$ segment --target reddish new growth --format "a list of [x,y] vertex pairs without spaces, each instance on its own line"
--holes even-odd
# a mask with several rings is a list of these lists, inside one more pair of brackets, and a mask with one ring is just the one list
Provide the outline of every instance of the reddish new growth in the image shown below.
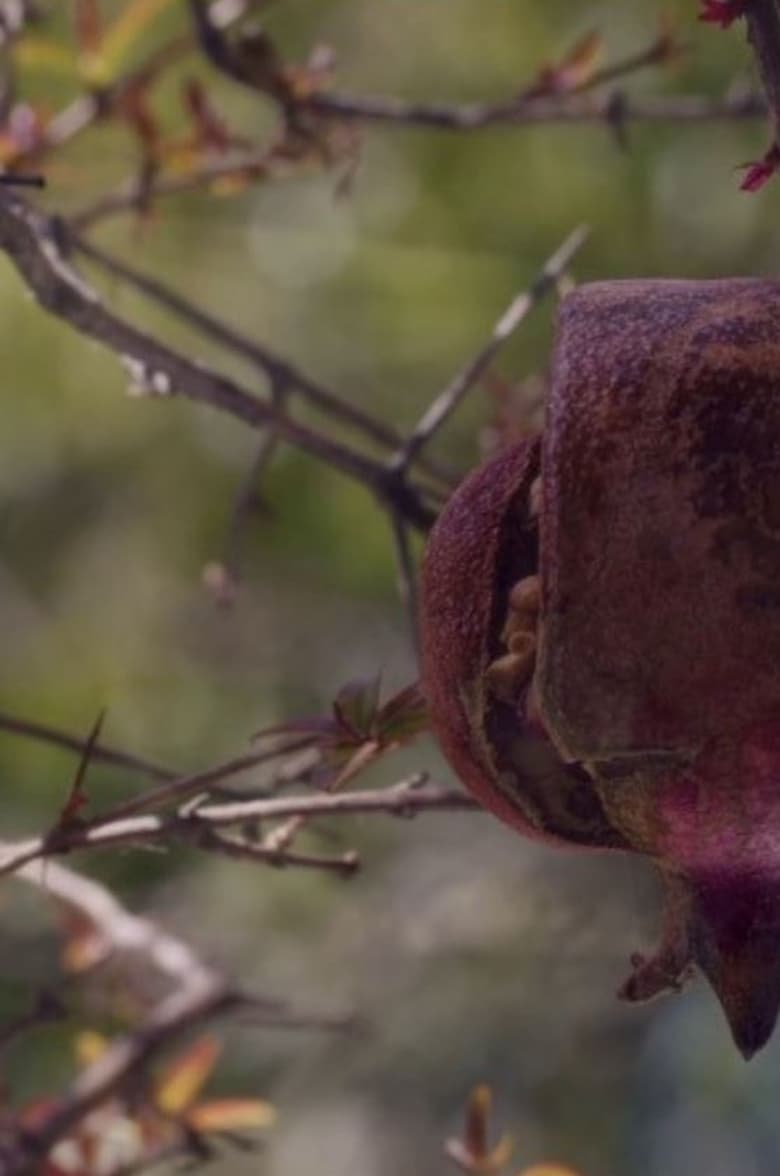
[[722,29],[727,29],[736,20],[745,14],[747,5],[745,0],[702,0],[702,10],[699,15],[699,21],[716,24]]
[[745,175],[740,185],[741,190],[752,192],[759,190],[773,176],[780,166],[780,148],[774,143],[761,160],[743,165]]

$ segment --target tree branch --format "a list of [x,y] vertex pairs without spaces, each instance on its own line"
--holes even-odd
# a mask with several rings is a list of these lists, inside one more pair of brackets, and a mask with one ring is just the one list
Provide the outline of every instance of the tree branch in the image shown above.
[[273,427],[281,439],[315,457],[369,489],[415,526],[426,530],[435,514],[422,500],[416,488],[391,485],[384,466],[361,453],[291,419],[267,401],[260,400],[236,382],[200,362],[193,361],[113,313],[82,278],[68,265],[51,222],[28,206],[0,191],[0,244],[42,306],[67,322],[81,333],[99,341],[123,359],[139,393],[159,397],[176,394],[226,413],[254,428]]
[[91,1111],[123,1087],[185,1030],[240,1003],[240,994],[222,975],[204,963],[184,941],[145,919],[131,914],[102,886],[54,862],[33,862],[20,869],[18,876],[87,919],[106,943],[106,954],[127,953],[141,957],[170,982],[170,991],[136,1029],[114,1040],[103,1055],[79,1075],[68,1094],[33,1128],[19,1129],[10,1154],[0,1157],[3,1176],[33,1176],[52,1147]]
[[105,949],[94,966],[115,955],[143,962],[167,981],[167,992],[138,1026],[112,1041],[100,1058],[80,1074],[69,1091],[33,1127],[21,1126],[7,1134],[0,1149],[1,1176],[35,1176],[54,1145],[80,1124],[90,1111],[117,1095],[146,1071],[150,1063],[184,1032],[214,1016],[244,1007],[259,1024],[287,1027],[344,1028],[350,1026],[350,1018],[298,1014],[281,1002],[247,993],[206,962],[185,941],[145,917],[131,914],[104,886],[57,863],[49,861],[28,863],[16,876],[76,914],[95,930]]
[[727,121],[758,118],[766,114],[766,104],[761,94],[747,93],[713,99],[702,95],[664,95],[633,98],[620,89],[595,98],[590,95],[492,103],[459,104],[416,102],[394,97],[327,93],[313,95],[306,100],[308,108],[314,112],[352,121],[393,125],[403,128],[459,132],[477,132],[490,128],[516,129],[522,127],[558,124],[603,124],[608,127],[614,124],[618,110],[621,123],[643,122],[658,123],[690,123]]
[[193,26],[203,52],[215,68],[240,85],[248,86],[283,105],[282,116],[290,118],[289,100],[294,99],[294,110],[328,118],[450,131],[473,131],[502,126],[513,128],[558,122],[562,123],[599,122],[612,126],[619,113],[620,122],[637,121],[690,122],[757,117],[766,112],[761,96],[753,94],[713,99],[695,95],[632,99],[616,89],[593,100],[589,92],[631,75],[642,69],[672,60],[681,48],[668,33],[661,33],[649,46],[621,60],[609,63],[563,96],[535,96],[532,87],[497,102],[458,104],[415,102],[388,96],[355,95],[319,90],[305,96],[296,96],[285,90],[285,103],[280,103],[280,94],[251,76],[222,29],[218,28],[203,0],[188,0]]
[[[213,830],[253,822],[354,814],[379,814],[406,817],[433,810],[474,810],[480,808],[471,797],[460,790],[433,785],[412,788],[408,780],[379,790],[240,800],[225,803],[205,803],[166,815],[142,814],[119,818],[112,816],[69,825],[58,830],[56,837],[44,835],[13,843],[0,843],[0,875],[14,873],[30,862],[80,850],[163,843],[170,844],[183,840],[191,843],[197,848],[203,835],[209,836]],[[294,860],[286,858],[286,851],[274,852],[273,865],[295,865]]]
[[[398,447],[403,439],[393,428],[340,397],[329,388],[304,373],[293,364],[264,345],[246,336],[227,323],[197,306],[159,280],[144,274],[125,262],[112,256],[80,236],[67,233],[67,245],[112,276],[117,277],[161,306],[201,334],[247,360],[266,375],[272,383],[286,389],[292,389],[303,399],[328,416],[362,433],[373,442],[386,447]],[[442,485],[449,487],[449,476],[429,465],[430,471]]]
[[499,351],[531,310],[560,280],[576,254],[588,237],[588,227],[582,226],[574,230],[547,262],[527,290],[515,298],[496,324],[488,341],[472,360],[459,372],[428,408],[404,444],[393,457],[390,467],[395,474],[402,473],[418,455],[422,448],[440,428],[468,392],[485,373]]
[[[0,730],[35,741],[49,743],[62,749],[80,754],[86,750],[87,740],[41,723],[16,717],[4,712],[0,712]],[[136,755],[99,743],[96,743],[90,747],[90,760],[127,769],[161,780],[176,779],[176,773],[161,765]]]
[[748,30],[748,38],[755,54],[762,83],[768,102],[769,114],[773,129],[773,142],[780,144],[780,5],[777,0],[750,0],[745,13]]
[[41,1171],[40,1163],[56,1144],[91,1111],[145,1070],[154,1059],[185,1031],[220,1013],[234,1009],[240,1002],[240,997],[214,973],[205,972],[190,978],[185,986],[173,992],[157,1006],[137,1029],[114,1040],[101,1057],[80,1074],[67,1095],[37,1128],[19,1132],[18,1155],[4,1166],[3,1176],[33,1176]]

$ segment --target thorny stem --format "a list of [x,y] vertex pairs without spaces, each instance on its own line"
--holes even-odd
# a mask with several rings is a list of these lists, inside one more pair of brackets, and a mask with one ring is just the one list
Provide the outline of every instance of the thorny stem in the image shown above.
[[478,132],[491,128],[511,129],[558,124],[603,124],[609,127],[636,122],[663,123],[691,123],[729,121],[758,118],[766,114],[766,103],[760,94],[747,92],[714,99],[698,95],[664,95],[633,98],[618,89],[596,98],[588,95],[560,98],[535,99],[524,103],[462,104],[415,102],[388,96],[370,96],[339,94],[318,94],[307,100],[308,107],[316,112],[354,121],[389,125],[412,130],[424,129],[458,133]]
[[[197,306],[156,278],[147,275],[96,246],[83,237],[66,233],[67,246],[133,287],[197,330],[204,337],[212,339],[250,362],[265,373],[270,380],[281,387],[294,389],[298,395],[330,417],[361,432],[371,441],[387,447],[401,445],[401,437],[394,429],[339,396],[329,388],[305,374],[293,364],[264,345],[244,335],[234,327]],[[429,466],[432,473],[440,483],[447,484],[447,475]]]
[[[680,47],[667,35],[662,34],[645,49],[595,71],[590,78],[561,97],[529,97],[522,92],[502,101],[470,104],[413,102],[390,96],[353,95],[320,90],[297,100],[297,108],[315,115],[349,121],[395,125],[400,127],[465,132],[500,126],[513,127],[561,122],[601,122],[618,130],[616,124],[639,120],[654,121],[692,122],[760,116],[766,109],[760,97],[753,94],[714,99],[688,95],[630,100],[617,89],[595,100],[588,92],[631,75],[648,66],[661,64],[672,59]],[[235,58],[223,30],[216,27],[203,0],[188,0],[194,29],[204,54],[219,71],[246,87],[248,78]]]
[[[0,711],[0,730],[41,742],[49,743],[71,752],[84,753],[88,741],[45,724],[17,717]],[[90,760],[96,761],[138,772],[160,780],[172,779],[176,778],[176,773],[163,766],[144,758],[97,742],[90,748]]]
[[43,307],[139,368],[152,395],[179,394],[232,416],[255,429],[272,425],[281,439],[310,454],[373,491],[386,505],[402,514],[415,528],[427,529],[434,513],[412,485],[396,486],[389,484],[384,466],[364,454],[279,412],[267,401],[259,399],[235,381],[173,349],[115,314],[68,264],[58,244],[56,228],[45,218],[20,202],[0,194],[0,249],[4,250]]
[[[60,829],[55,839],[46,835],[15,843],[0,843],[0,875],[13,873],[30,862],[80,849],[95,849],[121,845],[172,844],[178,840],[191,841],[202,848],[210,849],[208,835],[221,828],[294,817],[309,818],[340,814],[381,814],[405,817],[433,810],[472,810],[478,807],[475,801],[461,790],[430,785],[411,787],[407,781],[385,789],[256,799],[223,803],[206,803],[170,814],[145,813],[120,819],[115,814]],[[285,851],[273,854],[273,865],[295,864],[285,860]]]

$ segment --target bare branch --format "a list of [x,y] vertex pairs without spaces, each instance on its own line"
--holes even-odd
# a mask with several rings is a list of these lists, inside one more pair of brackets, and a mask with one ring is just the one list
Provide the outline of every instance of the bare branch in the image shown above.
[[0,1026],[0,1051],[4,1050],[9,1044],[38,1026],[44,1024],[58,1021],[67,1017],[67,1011],[63,1003],[54,991],[48,988],[40,991],[35,997],[32,1005],[27,1012],[22,1014],[11,1022]]
[[[293,364],[264,345],[244,335],[231,325],[193,304],[186,298],[157,279],[144,274],[126,263],[110,255],[82,237],[68,233],[66,239],[67,245],[114,276],[119,278],[173,314],[205,337],[213,340],[251,363],[260,370],[278,387],[294,389],[299,396],[331,418],[362,432],[368,439],[383,446],[396,448],[403,439],[394,429],[339,396],[329,388],[305,374]],[[430,470],[443,486],[449,487],[449,477],[429,466]]]
[[359,868],[360,861],[356,851],[350,851],[338,856],[319,855],[302,853],[286,849],[273,849],[260,842],[250,840],[244,837],[205,830],[198,843],[200,849],[216,852],[231,857],[269,865],[280,868],[287,867],[301,867],[329,872],[348,877],[353,875]]
[[748,29],[748,37],[754,51],[764,89],[767,97],[770,117],[773,128],[773,141],[780,145],[780,5],[777,0],[751,0],[747,5],[745,13]]
[[[49,743],[62,749],[81,755],[86,747],[86,740],[41,723],[16,717],[4,712],[0,712],[0,730],[36,741]],[[90,755],[93,761],[124,768],[161,780],[176,779],[176,773],[167,768],[152,761],[112,747],[97,743],[92,747]]]
[[[465,104],[414,102],[390,96],[355,95],[322,91],[295,97],[294,111],[342,120],[395,125],[403,127],[466,132],[501,126],[512,128],[554,123],[601,123],[612,126],[618,111],[621,122],[698,122],[760,117],[766,110],[762,97],[756,94],[730,95],[718,100],[696,95],[679,95],[632,99],[615,89],[594,99],[589,93],[650,66],[661,65],[673,59],[681,48],[668,33],[661,33],[648,47],[595,71],[585,82],[559,97],[535,96],[532,87],[495,102]],[[203,0],[188,0],[193,22],[202,50],[216,68],[242,86],[249,86],[278,101],[286,118],[290,118],[290,93],[276,93],[271,86],[256,84],[220,29],[216,27]]]
[[392,458],[391,469],[397,474],[406,470],[424,446],[457,407],[468,392],[485,373],[499,351],[535,305],[559,282],[572,260],[587,238],[589,230],[582,226],[574,230],[547,262],[528,290],[516,297],[496,324],[488,342],[435,399],[418,423],[405,443]]
[[50,862],[30,862],[18,871],[16,876],[86,919],[98,932],[108,954],[114,952],[143,958],[152,968],[178,987],[207,970],[193,949],[182,939],[164,930],[149,919],[132,914],[102,885],[58,863]]
[[414,102],[390,96],[367,96],[331,93],[316,94],[307,99],[307,107],[315,113],[356,121],[385,124],[410,129],[424,129],[457,132],[477,132],[488,128],[503,127],[507,129],[554,124],[603,124],[608,127],[613,123],[617,105],[622,122],[689,123],[727,121],[758,118],[766,115],[766,104],[761,94],[745,93],[714,99],[700,95],[675,95],[632,98],[620,90],[604,96],[577,95],[565,98],[524,100],[495,103],[455,104]]
[[107,954],[116,952],[140,955],[171,983],[171,990],[136,1029],[115,1040],[97,1061],[80,1074],[71,1089],[34,1129],[19,1131],[13,1156],[4,1158],[3,1176],[32,1176],[52,1147],[93,1109],[119,1090],[185,1030],[207,1018],[236,1006],[241,996],[217,971],[206,965],[184,941],[143,918],[130,914],[104,887],[54,862],[33,862],[20,869],[18,876],[87,918],[105,941]]
[[409,532],[402,518],[392,512],[390,519],[396,555],[398,591],[408,618],[412,647],[419,662],[418,600],[416,571],[411,549]]
[[370,489],[415,526],[425,529],[432,522],[433,512],[424,504],[416,488],[392,485],[383,466],[363,454],[291,419],[229,378],[199,362],[191,360],[113,313],[66,261],[51,222],[24,204],[0,191],[0,246],[7,254],[42,306],[88,336],[95,339],[123,358],[141,392],[155,397],[179,394],[232,416],[253,428],[274,427],[278,436]]
[[169,815],[142,814],[119,819],[114,816],[73,825],[61,830],[55,840],[48,836],[30,838],[16,843],[0,843],[0,875],[14,873],[31,861],[73,851],[133,845],[171,844],[178,840],[189,841],[197,847],[205,831],[243,824],[249,822],[355,814],[382,814],[405,818],[433,810],[457,811],[478,809],[476,802],[461,790],[433,785],[411,788],[409,780],[391,787],[379,790],[254,799],[217,804],[205,804]]
[[[241,481],[232,506],[221,561],[217,566],[222,570],[221,582],[222,592],[218,594],[219,603],[228,604],[232,602],[241,574],[242,552],[245,536],[252,517],[261,512],[268,514],[269,508],[261,495],[260,486],[264,475],[271,463],[277,448],[278,438],[275,432],[269,428],[261,439],[249,468]],[[282,389],[272,388],[271,397],[277,408],[283,409],[285,393]]]
[[52,1109],[32,1127],[21,1127],[5,1138],[0,1154],[1,1176],[33,1176],[52,1147],[82,1121],[91,1110],[122,1091],[146,1072],[148,1065],[182,1033],[212,1017],[239,1008],[246,1011],[253,1024],[285,1028],[349,1029],[355,1026],[352,1017],[300,1013],[277,1001],[242,991],[195,952],[187,942],[148,919],[128,912],[105,887],[59,864],[50,861],[29,863],[16,876],[87,921],[105,945],[104,955],[95,961],[98,965],[111,955],[141,961],[166,979],[168,991],[139,1025],[113,1041],[103,1055],[80,1074],[65,1097],[52,1103]]
[[157,1006],[137,1029],[114,1040],[103,1055],[79,1075],[69,1093],[34,1130],[26,1130],[21,1135],[18,1159],[5,1167],[3,1176],[31,1176],[40,1170],[40,1162],[56,1144],[93,1109],[131,1081],[133,1077],[146,1070],[150,1063],[187,1029],[238,1006],[240,999],[216,974],[204,972],[192,977],[183,988],[175,990]]
[[119,820],[131,815],[162,809],[174,803],[180,803],[196,795],[209,792],[213,786],[254,767],[309,747],[311,739],[307,736],[262,751],[246,753],[195,773],[174,777],[155,788],[150,789],[115,806],[101,820]]
[[210,160],[193,171],[182,175],[156,175],[152,177],[134,174],[114,189],[101,194],[86,206],[70,214],[66,219],[67,226],[74,232],[82,233],[107,219],[126,213],[138,213],[148,210],[157,200],[207,189],[220,180],[234,177],[256,181],[272,177],[268,149],[229,155]]
[[248,820],[266,820],[294,816],[317,816],[351,814],[382,814],[406,817],[433,810],[474,810],[479,808],[472,797],[458,789],[434,785],[411,787],[408,780],[381,790],[321,794],[251,801],[244,804],[235,801],[231,804],[207,805],[197,810],[197,818],[214,826],[233,825]]

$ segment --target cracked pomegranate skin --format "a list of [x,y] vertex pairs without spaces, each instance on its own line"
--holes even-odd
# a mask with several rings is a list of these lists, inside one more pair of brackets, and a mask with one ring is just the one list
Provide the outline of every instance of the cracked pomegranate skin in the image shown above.
[[[669,884],[664,940],[652,959],[639,958],[622,995],[637,1000],[680,985],[694,963],[713,985],[742,1054],[750,1057],[773,1033],[780,997],[780,283],[752,278],[708,282],[658,281],[605,282],[580,287],[561,304],[544,436],[505,450],[465,480],[439,518],[427,547],[422,590],[423,677],[434,729],[455,771],[482,804],[526,836],[580,848],[631,850],[654,858]],[[512,610],[538,576],[539,608],[533,622],[534,658],[527,673],[514,632],[529,622]]]

